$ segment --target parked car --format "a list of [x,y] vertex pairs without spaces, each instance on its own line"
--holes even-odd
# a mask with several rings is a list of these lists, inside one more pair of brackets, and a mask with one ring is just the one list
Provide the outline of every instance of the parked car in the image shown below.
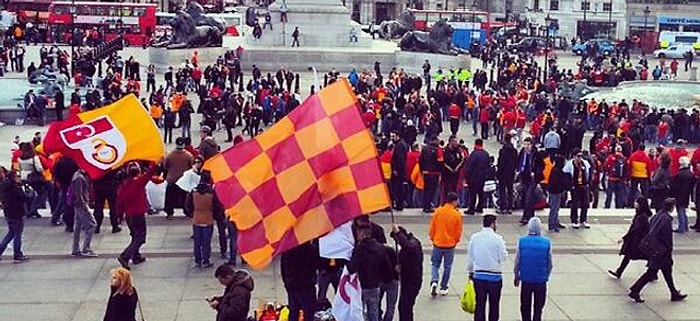
[[534,48],[534,50],[544,49],[546,46],[546,39],[541,37],[525,37],[518,42],[511,44],[507,46],[507,50],[512,53],[515,54],[522,52],[532,52]]
[[677,45],[672,45],[667,48],[655,50],[653,53],[654,57],[658,58],[683,59],[685,54],[689,51],[693,51],[694,57],[697,56],[696,51],[694,50],[692,45],[683,45],[679,44]]
[[576,55],[580,56],[587,52],[588,52],[588,46],[592,46],[596,44],[598,45],[598,52],[603,55],[607,56],[612,54],[616,49],[616,45],[606,39],[591,39],[586,42],[577,44],[572,47],[572,52]]

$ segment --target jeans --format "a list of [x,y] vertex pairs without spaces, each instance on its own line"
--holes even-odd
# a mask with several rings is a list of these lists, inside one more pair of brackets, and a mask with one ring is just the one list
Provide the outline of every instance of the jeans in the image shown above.
[[66,188],[60,188],[57,184],[54,188],[58,190],[57,193],[57,200],[52,212],[51,223],[57,223],[61,221],[62,214],[66,211],[65,197],[66,197]]
[[549,230],[557,229],[559,224],[559,212],[561,200],[563,193],[559,193],[555,194],[550,192],[549,197],[549,201],[550,209],[548,219],[548,224]]
[[[76,254],[88,252],[92,252],[91,245],[92,238],[94,234],[96,226],[96,222],[94,217],[87,208],[80,208],[76,206],[74,209],[75,213],[74,229],[73,236],[72,254]],[[85,238],[83,242],[82,251],[80,248],[80,235],[84,229],[85,234]]]
[[237,229],[234,223],[227,219],[226,221],[226,225],[228,230],[227,237],[228,235],[229,249],[229,260],[233,262],[236,262],[237,252]]
[[612,201],[613,193],[615,200],[615,208],[623,208],[625,204],[625,197],[624,193],[625,189],[623,182],[619,181],[614,181],[608,180],[606,192],[605,208],[608,209],[610,208]]
[[498,208],[501,210],[512,210],[513,188],[513,181],[500,180],[498,186]]
[[334,271],[332,270],[321,269],[318,274],[317,278],[318,288],[318,296],[317,296],[319,300],[327,298],[327,291],[330,285],[332,285],[335,291],[333,292],[337,292],[337,290],[342,271],[342,267]]
[[[395,313],[398,296],[399,285],[398,280],[393,280],[387,283],[383,283],[380,285],[379,300],[379,307],[378,312],[380,317],[382,321],[392,321]],[[386,312],[385,310],[382,318],[381,301],[386,293]]]
[[486,303],[488,300],[489,306],[488,321],[498,321],[499,319],[500,307],[499,309],[502,286],[502,281],[488,281],[478,280],[474,279],[474,284],[476,296],[476,307],[474,315],[474,321],[486,321]]
[[[520,304],[521,317],[523,321],[542,321],[542,312],[546,301],[547,283],[532,283],[522,282],[520,294]],[[533,304],[533,296],[534,298],[534,307]]]
[[425,187],[423,191],[422,206],[424,210],[429,210],[433,208],[432,201],[436,194],[439,179],[440,175],[438,174],[423,174],[424,178]]
[[442,262],[444,259],[444,266],[443,275],[442,279],[440,283],[440,289],[444,290],[448,289],[448,285],[452,266],[454,259],[454,248],[442,248],[434,246],[432,250],[431,259],[432,266],[431,275],[431,283],[437,283],[439,279],[439,269]]
[[482,213],[483,209],[486,204],[486,196],[484,192],[484,181],[470,181],[468,186],[469,190],[468,206],[467,211],[469,213],[475,213],[473,212]]
[[0,243],[0,255],[1,257],[10,241],[14,244],[12,245],[15,259],[23,256],[22,247],[22,237],[24,226],[24,218],[6,218],[8,226],[8,231]]
[[299,321],[299,311],[303,310],[304,315],[304,319],[313,319],[313,309],[316,302],[315,292],[315,288],[316,287],[312,286],[307,288],[301,289],[286,289],[288,297],[289,321]]
[[366,318],[365,316],[365,321],[379,321],[379,288],[375,288],[371,289],[362,289],[362,301]]
[[[401,282],[400,290],[400,294],[398,306],[399,316],[399,321],[413,321],[413,309],[415,304],[416,298],[420,290],[420,283],[418,286],[412,285],[416,281],[411,280],[407,282],[405,281]],[[405,284],[411,281],[411,284]]]
[[[587,187],[575,187],[571,193],[572,200],[571,201],[571,214],[570,212],[571,223],[587,222],[588,198],[588,192]],[[581,209],[580,218],[578,211],[579,207]]]
[[48,197],[48,182],[38,182],[40,183],[31,184],[31,187],[36,191],[36,196],[32,199],[28,215],[29,214],[39,213],[38,210],[45,207]]
[[126,215],[125,220],[130,231],[131,240],[129,244],[120,255],[123,260],[127,261],[131,259],[141,257],[140,251],[140,247],[146,242],[147,228],[146,222],[144,214],[138,214],[136,215]]
[[196,264],[208,263],[210,262],[211,248],[211,241],[213,233],[213,225],[201,226],[193,225],[194,243],[194,255]]
[[678,226],[677,228],[679,232],[687,232],[689,228],[688,226],[687,207],[677,206],[676,208],[678,220]]
[[102,225],[104,218],[104,207],[105,201],[108,205],[110,210],[110,225],[114,228],[119,227],[119,219],[115,210],[116,206],[116,188],[95,188],[94,191],[95,203],[95,207],[93,212],[97,225],[96,232],[99,232]]
[[523,211],[522,221],[528,220],[534,216],[534,212],[535,194],[536,186],[535,182],[531,179],[522,179],[521,182],[523,193],[521,196],[521,200]]

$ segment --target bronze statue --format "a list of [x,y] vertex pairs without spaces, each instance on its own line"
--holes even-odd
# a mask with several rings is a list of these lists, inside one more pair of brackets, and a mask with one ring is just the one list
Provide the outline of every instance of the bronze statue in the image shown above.
[[170,49],[204,47],[214,47],[222,45],[222,37],[225,32],[226,27],[224,22],[204,15],[204,11],[201,5],[192,1],[187,4],[186,10],[178,10],[175,17],[168,23],[172,28],[173,32],[171,36],[154,43],[152,47],[165,47]]
[[413,14],[408,11],[403,11],[396,20],[390,20],[384,21],[380,24],[379,29],[379,33],[382,38],[387,39],[391,39],[400,38],[407,32],[415,30],[415,18]]
[[452,27],[444,20],[440,20],[431,27],[430,32],[416,31],[411,31],[404,34],[399,43],[399,47],[405,51],[410,51],[442,54],[451,55],[457,55],[458,51],[452,44],[452,35],[454,31]]

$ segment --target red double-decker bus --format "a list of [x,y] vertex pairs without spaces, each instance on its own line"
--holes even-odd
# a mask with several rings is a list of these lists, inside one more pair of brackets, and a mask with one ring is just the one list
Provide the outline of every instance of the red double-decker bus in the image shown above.
[[62,1],[51,3],[49,7],[49,23],[51,27],[50,35],[55,42],[71,43],[72,30],[97,30],[99,34],[103,36],[104,41],[110,41],[118,35],[122,35],[125,41],[125,45],[131,45],[140,46],[149,44],[152,33],[155,32],[157,4],[133,3],[85,2],[75,2]]

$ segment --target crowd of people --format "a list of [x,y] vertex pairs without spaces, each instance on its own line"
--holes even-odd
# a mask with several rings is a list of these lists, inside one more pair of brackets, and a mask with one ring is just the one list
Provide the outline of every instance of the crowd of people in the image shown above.
[[[544,305],[544,291],[552,267],[551,246],[534,211],[549,207],[546,228],[554,234],[568,227],[559,220],[560,208],[570,208],[570,228],[589,228],[587,209],[598,207],[600,190],[605,192],[604,208],[637,208],[638,213],[623,246],[624,261],[611,275],[620,277],[630,259],[650,259],[649,271],[631,288],[630,297],[641,303],[641,289],[661,270],[676,301],[685,298],[672,284],[670,230],[683,234],[691,229],[700,230],[700,224],[689,225],[686,213],[692,203],[700,210],[700,150],[689,151],[686,144],[700,144],[700,113],[696,110],[658,110],[642,101],[581,101],[562,90],[576,80],[594,78],[604,65],[621,75],[635,72],[627,56],[604,57],[595,53],[584,57],[577,71],[559,69],[555,59],[548,59],[548,72],[544,77],[534,56],[507,54],[495,44],[486,45],[482,70],[434,70],[426,60],[421,78],[396,67],[384,74],[378,61],[372,71],[353,70],[345,77],[335,70],[324,75],[323,86],[347,77],[356,92],[363,120],[373,134],[390,192],[393,209],[418,208],[433,214],[429,233],[432,244],[430,292],[432,296],[449,294],[449,279],[455,248],[462,238],[461,207],[467,215],[490,213],[489,208],[504,216],[522,208],[521,225],[528,227],[529,235],[519,239],[515,266],[516,286],[521,286],[524,297],[534,296],[534,310],[530,310],[531,300],[523,300],[522,314],[538,321]],[[73,235],[73,257],[97,257],[90,244],[94,233],[100,233],[108,203],[111,233],[119,233],[126,223],[132,239],[117,259],[124,270],[147,260],[139,248],[146,240],[146,216],[157,212],[145,195],[148,182],[167,181],[164,212],[170,220],[178,207],[192,220],[194,265],[203,269],[213,267],[211,241],[215,225],[218,233],[219,253],[230,265],[217,269],[216,276],[238,300],[250,299],[253,279],[230,268],[237,265],[236,226],[225,219],[224,210],[213,191],[211,175],[201,165],[220,150],[213,133],[226,129],[227,142],[241,143],[244,134],[253,137],[300,105],[299,75],[287,69],[265,74],[254,65],[247,81],[236,51],[227,51],[213,64],[204,66],[196,53],[178,66],[170,67],[159,81],[154,65],[145,68],[146,89],[141,88],[142,65],[133,57],[124,60],[116,54],[106,60],[105,76],[95,83],[92,72],[72,74],[78,88],[71,95],[68,109],[73,114],[107,105],[130,93],[136,95],[163,132],[164,142],[176,144],[160,163],[131,163],[93,182],[70,158],[42,152],[40,132],[29,142],[14,141],[12,166],[2,170],[2,199],[9,230],[0,247],[3,252],[11,240],[17,263],[29,259],[22,251],[23,219],[40,217],[39,210],[48,206],[52,225],[62,226]],[[388,245],[382,228],[365,217],[354,220],[353,229],[357,246],[350,260],[322,259],[314,243],[305,244],[282,254],[281,267],[292,320],[297,320],[300,309],[306,316],[315,314],[317,300],[326,298],[329,285],[337,289],[343,266],[359,275],[368,321],[391,320],[397,306],[400,320],[412,320],[415,300],[422,287],[422,249],[420,241],[403,227],[394,225],[390,235],[399,244],[398,249]],[[469,243],[469,267],[477,295],[475,320],[485,320],[487,301],[490,320],[497,320],[504,262],[507,252],[494,215],[483,215],[483,230],[473,235]],[[39,68],[68,72],[68,57],[62,50],[43,47]],[[635,252],[646,235],[653,235],[666,250],[664,256],[651,258]],[[43,125],[48,98],[29,92],[24,101],[26,110],[39,107]],[[199,147],[193,147],[192,128],[195,114],[201,114]],[[53,97],[58,120],[64,115],[63,91]],[[232,303],[224,297],[211,298],[209,304],[223,314],[219,305]],[[490,140],[500,145],[497,155],[490,155],[485,145]],[[675,211],[679,218],[674,230],[669,214]],[[121,296],[135,293],[127,288],[118,290]],[[444,268],[442,279],[438,278],[441,264]],[[586,131],[594,132],[588,141]],[[240,135],[233,129],[243,127]]]

